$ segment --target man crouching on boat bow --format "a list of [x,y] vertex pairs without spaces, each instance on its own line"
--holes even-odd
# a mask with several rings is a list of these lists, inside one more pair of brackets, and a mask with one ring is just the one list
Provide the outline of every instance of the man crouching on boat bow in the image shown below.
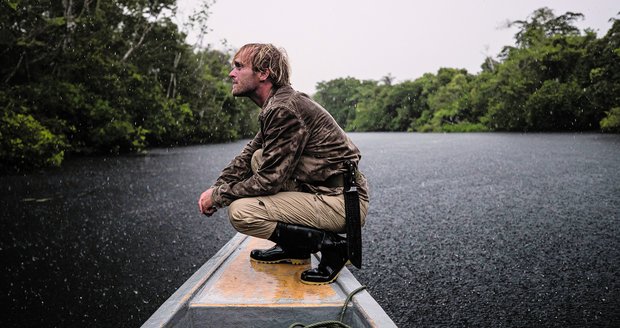
[[[322,252],[319,266],[302,272],[301,281],[307,284],[323,284],[333,282],[348,261],[361,268],[361,227],[365,222],[369,201],[367,181],[357,168],[361,157],[359,150],[327,111],[306,95],[292,89],[289,80],[290,69],[285,51],[270,44],[246,44],[233,57],[233,68],[229,75],[232,80],[232,95],[248,97],[262,109],[259,115],[260,131],[223,170],[214,184],[199,197],[200,212],[210,217],[218,208],[229,206],[229,219],[236,230],[244,234],[273,241],[277,244],[269,249],[251,251],[251,261],[270,264],[282,263],[309,264],[311,253]],[[346,238],[338,234],[346,233]]]

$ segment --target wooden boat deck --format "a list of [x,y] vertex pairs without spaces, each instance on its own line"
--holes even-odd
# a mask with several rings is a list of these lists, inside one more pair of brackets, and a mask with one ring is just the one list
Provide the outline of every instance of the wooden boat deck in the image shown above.
[[[320,321],[337,320],[348,294],[361,285],[345,267],[336,282],[328,285],[314,286],[302,284],[299,280],[301,272],[308,269],[311,265],[273,265],[256,263],[249,260],[249,252],[255,248],[268,248],[274,244],[269,241],[237,234],[212,258],[204,265],[146,321],[142,327],[233,327],[237,326],[260,327],[287,327],[293,323],[298,322],[308,325]],[[355,295],[347,308],[343,322],[353,327],[395,327],[395,325],[365,289]],[[318,264],[318,258],[312,257],[313,265]]]

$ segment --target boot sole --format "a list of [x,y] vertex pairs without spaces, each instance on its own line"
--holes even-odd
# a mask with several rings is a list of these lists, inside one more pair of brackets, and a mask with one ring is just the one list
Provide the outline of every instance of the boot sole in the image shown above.
[[[338,277],[340,273],[340,270],[337,275],[335,277],[328,281],[323,282],[319,282],[307,281],[300,278],[300,280],[303,284],[310,285],[316,285],[314,286],[321,285],[325,285],[333,283]],[[352,264],[349,259],[344,263],[343,270],[346,265],[352,265]]]
[[338,273],[335,277],[328,281],[322,282],[307,281],[302,279],[299,280],[304,284],[309,285],[315,285],[313,286],[321,285],[325,285],[333,283],[338,277],[340,273]]
[[310,259],[283,259],[279,260],[271,261],[258,260],[253,258],[250,258],[250,260],[257,263],[266,264],[282,264],[303,265],[311,263]]

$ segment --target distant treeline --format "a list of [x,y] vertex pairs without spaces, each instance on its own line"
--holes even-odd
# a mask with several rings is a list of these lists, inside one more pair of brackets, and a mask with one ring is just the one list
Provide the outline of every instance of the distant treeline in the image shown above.
[[[509,25],[518,27],[515,46],[506,46],[495,59],[488,57],[481,66],[482,71],[474,76],[463,69],[443,68],[435,74],[428,73],[415,80],[395,84],[389,75],[381,81],[359,80],[349,77],[318,83],[315,99],[327,108],[342,127],[349,131],[412,131],[429,132],[510,131],[587,131],[620,132],[620,21],[612,18],[613,26],[601,39],[591,30],[580,31],[573,23],[584,16],[580,14],[568,12],[556,17],[550,9],[542,8],[533,12],[527,20],[513,22]],[[459,50],[454,48],[454,55],[458,56]]]
[[[230,59],[228,54],[186,44],[186,36],[172,20],[176,0],[145,1],[141,0],[89,1],[6,0],[0,3],[0,169],[17,169],[60,165],[66,154],[112,153],[141,151],[149,146],[180,145],[230,140],[254,135],[257,129],[256,117],[258,109],[254,104],[231,97],[229,77]],[[191,18],[190,24],[201,27],[202,38],[206,32],[207,5],[202,5]]]
[[[186,43],[186,36],[172,20],[175,14],[176,0],[56,1],[30,0],[4,0],[0,5],[0,170],[60,165],[67,154],[137,152],[151,146],[168,146],[224,141],[253,136],[257,129],[257,107],[248,101],[231,97],[229,75],[231,50],[224,52]],[[600,130],[618,132],[620,128],[620,24],[616,19],[610,31],[599,40],[593,31],[580,31],[572,25],[582,14],[568,13],[556,18],[549,9],[536,10],[527,20],[511,23],[519,27],[515,47],[506,47],[496,59],[487,58],[479,74],[473,75],[462,69],[445,68],[416,80],[393,84],[390,75],[381,81],[363,81],[345,78],[319,83],[315,98],[328,109],[342,126],[351,131],[566,131]],[[187,27],[199,27],[199,41],[206,36],[209,3],[203,3],[190,18]]]

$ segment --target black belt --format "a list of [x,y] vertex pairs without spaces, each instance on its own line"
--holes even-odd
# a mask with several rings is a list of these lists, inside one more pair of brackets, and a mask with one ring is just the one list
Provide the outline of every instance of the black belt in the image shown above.
[[342,187],[344,187],[344,174],[336,174],[331,176],[327,179],[319,184],[319,185],[331,188]]
[[[328,187],[330,188],[345,187],[345,177],[346,173],[341,173],[343,174],[336,174],[331,176],[327,179],[324,181],[319,183],[315,183],[315,185],[320,186]],[[353,176],[355,180],[356,182],[359,175],[359,173],[356,169]]]
[[359,200],[359,196],[357,188],[356,179],[358,173],[354,163],[347,160],[346,165],[347,171],[343,174],[344,190],[344,197],[347,233],[348,255],[350,262],[357,267],[361,269],[362,263],[362,247],[361,224]]

